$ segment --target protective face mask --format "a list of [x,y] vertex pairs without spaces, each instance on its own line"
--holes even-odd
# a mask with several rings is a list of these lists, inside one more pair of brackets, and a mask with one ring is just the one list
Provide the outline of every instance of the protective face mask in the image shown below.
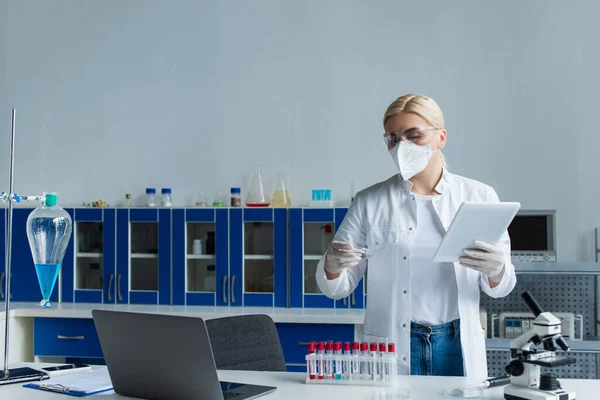
[[433,153],[431,143],[424,145],[418,145],[408,141],[402,141],[395,146],[389,152],[398,168],[401,175],[404,180],[408,180],[422,171],[426,168]]

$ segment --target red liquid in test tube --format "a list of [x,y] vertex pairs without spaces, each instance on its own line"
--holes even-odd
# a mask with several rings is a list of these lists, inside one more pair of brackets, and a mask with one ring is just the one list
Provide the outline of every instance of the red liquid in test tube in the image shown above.
[[325,344],[324,342],[320,342],[318,343],[318,347],[317,354],[319,355],[317,367],[318,371],[317,376],[320,380],[324,379],[324,361],[322,356],[325,354]]
[[380,380],[387,380],[388,376],[387,367],[388,364],[386,363],[387,357],[387,352],[386,343],[379,343],[379,372],[378,370]]
[[[351,362],[351,374],[350,378],[352,379],[356,379],[356,380],[360,379],[360,364],[358,360]],[[353,342],[352,345],[352,355],[356,358],[357,358],[361,355],[360,352],[360,346],[359,342]]]
[[[329,359],[325,361],[325,369],[324,376],[325,374],[325,379],[332,379],[333,377],[333,362],[332,358],[329,358]],[[328,341],[326,345],[326,355],[333,356],[333,341]]]
[[[360,364],[361,364],[360,369],[361,379],[368,379],[369,374],[369,370],[368,361],[367,361],[363,359]],[[365,342],[362,342],[360,348],[362,357],[368,357],[369,344]]]
[[370,343],[370,351],[371,361],[369,361],[369,371],[370,379],[373,380],[377,380],[378,374],[377,369],[378,371],[378,364],[377,360],[378,352],[378,344],[376,343]]
[[[316,361],[317,360],[313,359],[309,361],[309,379],[314,380],[312,379],[316,379]],[[316,350],[316,342],[310,342],[308,346],[308,354],[310,355],[314,355]]]
[[[349,380],[351,375],[351,365],[350,367],[351,362],[348,360],[344,360],[342,367],[343,369],[343,375],[342,379],[347,380]],[[349,342],[345,342],[344,345],[344,355],[347,356],[351,356],[351,343]]]

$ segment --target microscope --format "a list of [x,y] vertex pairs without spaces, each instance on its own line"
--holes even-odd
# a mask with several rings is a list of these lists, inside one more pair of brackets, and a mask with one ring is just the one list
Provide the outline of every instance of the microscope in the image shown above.
[[[541,373],[541,367],[552,368],[576,363],[575,359],[556,355],[557,346],[566,352],[570,349],[568,344],[561,335],[561,321],[549,312],[544,312],[536,300],[528,290],[521,297],[536,317],[530,330],[510,342],[511,360],[505,369],[510,376],[510,384],[504,388],[504,398],[508,400],[575,400],[575,393],[563,390],[555,374],[549,373]],[[543,343],[544,350],[533,348]]]

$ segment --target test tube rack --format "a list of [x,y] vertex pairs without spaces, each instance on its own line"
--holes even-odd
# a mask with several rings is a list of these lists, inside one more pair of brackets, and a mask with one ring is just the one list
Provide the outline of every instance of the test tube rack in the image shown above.
[[342,354],[320,354],[314,353],[306,355],[307,370],[306,379],[307,384],[359,385],[392,386],[396,383],[397,377],[397,356],[390,354],[381,355],[381,354],[360,355]]

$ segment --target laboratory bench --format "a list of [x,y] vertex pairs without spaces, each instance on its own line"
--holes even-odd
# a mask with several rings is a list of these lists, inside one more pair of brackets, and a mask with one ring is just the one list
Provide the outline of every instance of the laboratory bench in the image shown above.
[[[269,386],[278,388],[275,392],[264,396],[264,400],[275,399],[343,399],[352,400],[377,398],[372,394],[383,389],[378,387],[355,385],[305,384],[306,375],[302,373],[281,372],[234,371],[218,370],[219,379],[224,381]],[[443,377],[399,376],[396,387],[409,390],[411,400],[427,400],[446,399],[441,391],[445,388],[461,387],[475,382],[466,378],[458,377]],[[25,388],[20,384],[14,384],[0,387],[0,399],[45,400],[57,399],[58,395],[38,390]],[[559,379],[563,387],[570,391],[575,391],[577,399],[595,399],[600,388],[600,381],[596,380]],[[499,400],[504,399],[503,388],[492,388],[485,391],[485,398],[491,400]],[[89,397],[93,399],[97,396],[102,399],[129,399],[131,398],[118,395],[112,391]],[[33,368],[42,368],[49,364],[40,364],[27,363],[18,366],[27,366]]]
[[[270,315],[277,324],[289,369],[301,369],[306,341],[360,339],[368,295],[365,279],[361,279],[355,291],[345,298],[335,301],[320,293],[315,277],[317,265],[347,213],[347,208],[176,208],[64,208],[73,219],[73,230],[58,280],[51,297],[53,307],[45,311],[37,306],[41,296],[26,233],[26,220],[32,208],[14,208],[11,280],[12,315],[19,333],[17,360],[31,360],[35,357],[88,357],[100,359],[101,354],[91,323],[91,309],[103,309],[162,313],[210,318],[234,315],[258,313]],[[523,289],[531,290],[548,311],[572,313],[583,316],[585,341],[570,341],[573,351],[579,352],[580,371],[566,371],[574,378],[600,376],[600,343],[591,336],[600,334],[596,328],[600,264],[569,262],[514,262],[519,277],[516,290],[504,299],[493,299],[482,294],[482,306],[487,310],[487,320],[505,311],[526,311],[519,295]],[[488,339],[489,370],[498,373],[503,369],[510,339]],[[0,245],[0,302],[4,299],[3,285],[5,277],[5,247]],[[6,225],[6,208],[0,211],[0,224]],[[40,339],[47,333],[55,342]],[[0,229],[0,241],[4,242],[5,230]]]

